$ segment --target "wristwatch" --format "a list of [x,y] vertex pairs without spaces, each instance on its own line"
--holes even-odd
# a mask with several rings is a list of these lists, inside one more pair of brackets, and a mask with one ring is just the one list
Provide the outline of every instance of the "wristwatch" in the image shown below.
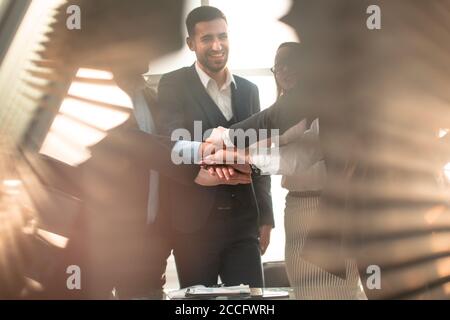
[[252,171],[252,175],[256,176],[260,176],[261,174],[261,170],[253,164],[250,164],[251,169]]

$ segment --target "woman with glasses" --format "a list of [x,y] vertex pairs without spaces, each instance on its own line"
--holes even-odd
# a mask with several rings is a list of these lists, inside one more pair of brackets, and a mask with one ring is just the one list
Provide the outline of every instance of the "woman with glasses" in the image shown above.
[[[280,148],[277,174],[283,174],[282,186],[289,190],[286,200],[285,209],[285,235],[286,239],[285,252],[286,266],[290,283],[293,288],[297,299],[349,299],[366,298],[360,283],[356,264],[350,264],[347,268],[347,279],[340,278],[322,269],[306,260],[303,254],[303,250],[307,237],[311,222],[318,209],[322,190],[326,182],[326,164],[321,155],[319,139],[319,118],[314,119],[304,119],[280,137]],[[279,98],[291,90],[295,90],[299,80],[301,71],[297,62],[301,52],[301,44],[293,42],[288,42],[280,45],[275,58],[275,65],[271,69],[275,78]]]
[[[326,165],[322,153],[319,136],[319,120],[316,115],[310,119],[305,118],[279,136],[278,142],[272,140],[270,144],[261,143],[256,149],[254,144],[246,151],[230,148],[218,151],[213,155],[206,157],[207,164],[213,165],[221,163],[226,159],[234,159],[240,163],[249,163],[254,167],[258,168],[261,174],[274,175],[283,175],[282,186],[289,190],[286,200],[285,215],[285,224],[286,242],[285,251],[287,271],[291,287],[293,287],[297,299],[351,299],[366,298],[360,280],[356,264],[351,260],[346,265],[346,276],[342,278],[331,273],[311,262],[305,257],[304,248],[314,218],[318,210],[322,191],[326,182]],[[272,68],[277,86],[278,95],[277,100],[281,100],[284,95],[289,95],[299,88],[301,71],[299,59],[302,55],[302,48],[299,43],[289,42],[280,45],[276,54],[274,67]],[[261,146],[276,144],[269,150],[261,149]],[[317,251],[316,256],[320,258],[321,253]],[[280,104],[281,111],[284,104]]]
[[[283,174],[282,186],[289,190],[286,200],[285,215],[284,219],[286,238],[285,254],[287,271],[290,283],[293,288],[297,299],[350,299],[365,298],[356,265],[351,263],[347,267],[347,279],[340,278],[322,269],[305,259],[303,250],[313,218],[318,209],[322,190],[326,182],[326,165],[321,153],[319,139],[319,119],[304,119],[284,133],[280,138],[279,159],[266,160],[260,164],[263,172],[274,174]],[[271,68],[277,85],[278,99],[296,88],[299,84],[301,71],[298,61],[301,56],[301,44],[294,42],[287,42],[280,45],[275,56],[275,66]],[[251,161],[257,166],[262,157],[254,156]],[[272,163],[271,167],[266,164]],[[274,160],[277,164],[273,165]],[[276,168],[276,172],[272,169]]]

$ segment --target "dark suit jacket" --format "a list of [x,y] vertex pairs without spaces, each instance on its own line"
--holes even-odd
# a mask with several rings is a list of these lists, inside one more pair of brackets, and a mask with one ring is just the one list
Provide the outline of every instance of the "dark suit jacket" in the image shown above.
[[[169,179],[173,179],[181,184],[192,185],[199,169],[196,165],[175,166],[171,160],[171,150],[174,144],[169,137],[146,134],[138,129],[132,112],[127,122],[109,131],[107,136],[100,142],[91,148],[91,158],[76,168],[44,156],[33,156],[29,162],[43,186],[34,184],[30,191],[30,195],[39,214],[39,228],[62,235],[70,239],[66,248],[57,252],[50,245],[43,245],[41,241],[32,241],[34,263],[27,272],[46,285],[47,291],[43,294],[51,298],[104,298],[93,294],[102,288],[101,280],[132,285],[136,281],[146,281],[149,270],[149,263],[155,265],[161,262],[154,256],[150,256],[149,246],[156,243],[148,243],[148,238],[165,225],[164,215],[159,212],[155,223],[150,227],[147,223],[147,207],[149,192],[149,171],[153,169]],[[82,280],[82,290],[68,291],[66,287],[65,268],[73,264],[80,266],[83,273]]]
[[[101,141],[90,149],[92,157],[84,163],[77,167],[72,167],[58,161],[45,157],[39,157],[45,160],[34,162],[35,170],[42,178],[45,184],[82,199],[85,197],[83,189],[82,176],[87,176],[96,184],[102,184],[102,189],[115,190],[123,199],[134,198],[128,202],[127,211],[134,211],[139,205],[139,211],[145,216],[147,209],[149,178],[149,171],[154,170],[178,183],[192,186],[198,171],[198,165],[191,165],[177,166],[171,160],[171,150],[175,143],[165,136],[145,133],[139,129],[134,114],[131,113],[128,120],[120,126],[109,131],[107,136]],[[149,92],[145,89],[144,94],[152,113],[154,112],[152,107],[156,101],[152,99]],[[136,197],[140,197],[142,201],[137,201]]]
[[[174,165],[171,160],[171,150],[174,144],[169,137],[148,134],[142,131],[138,127],[133,113],[131,113],[129,119],[120,126],[109,131],[107,136],[100,142],[91,148],[91,158],[76,168],[44,156],[38,156],[32,166],[45,185],[82,200],[86,205],[90,204],[98,208],[102,212],[118,212],[122,212],[132,220],[139,220],[145,225],[146,223],[150,170],[155,170],[161,175],[178,183],[190,186],[195,186],[194,180],[199,170],[197,165]],[[41,210],[48,219],[44,219],[48,225],[48,229],[59,234],[68,235],[67,227],[53,220],[53,212],[46,203],[39,202],[46,209]],[[154,105],[149,92],[145,91],[145,97],[150,107]]]
[[[187,232],[196,230],[202,227],[214,207],[232,207],[234,211],[241,210],[248,212],[253,212],[256,217],[259,209],[259,219],[260,225],[266,224],[274,225],[270,188],[270,177],[255,177],[253,183],[258,204],[256,204],[250,185],[228,186],[221,186],[210,188],[198,186],[188,187],[177,184],[166,186],[170,189],[167,201],[172,218],[173,225],[178,229]],[[160,108],[157,124],[160,134],[170,136],[175,129],[186,128],[191,134],[193,140],[202,141],[198,137],[194,137],[194,121],[202,121],[202,135],[206,130],[221,126],[228,127],[229,123],[204,88],[194,66],[179,69],[163,76],[159,84],[158,93],[158,104]],[[232,101],[234,117],[234,122],[242,121],[260,110],[258,89],[254,84],[242,78],[235,76],[236,88],[232,87]]]

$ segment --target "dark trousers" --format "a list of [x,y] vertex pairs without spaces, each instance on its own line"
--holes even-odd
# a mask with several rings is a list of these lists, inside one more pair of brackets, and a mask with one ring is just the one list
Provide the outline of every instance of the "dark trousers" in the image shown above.
[[208,220],[200,230],[192,233],[184,233],[180,231],[174,231],[174,254],[181,288],[197,285],[216,286],[219,275],[224,285],[230,286],[247,284],[251,287],[263,287],[263,277],[260,252],[257,234],[257,224],[256,217],[241,211],[215,209],[210,215]]

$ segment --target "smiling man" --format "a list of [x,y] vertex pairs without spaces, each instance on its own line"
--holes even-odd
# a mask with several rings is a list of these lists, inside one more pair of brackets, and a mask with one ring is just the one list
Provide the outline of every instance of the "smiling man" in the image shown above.
[[[261,256],[267,248],[273,223],[273,215],[270,191],[270,177],[254,177],[253,186],[242,186],[205,188],[200,186],[189,187],[171,182],[166,187],[169,195],[165,202],[170,214],[175,236],[174,251],[181,288],[197,284],[210,285],[216,284],[219,276],[226,285],[248,284],[254,287],[263,287],[263,280],[261,266]],[[186,22],[188,32],[187,45],[195,53],[197,60],[194,65],[174,71],[163,76],[158,87],[159,105],[160,109],[157,124],[161,134],[171,135],[177,129],[186,129],[194,136],[194,121],[201,121],[203,132],[218,126],[228,127],[249,117],[260,110],[259,95],[256,85],[231,73],[227,67],[229,47],[226,15],[216,8],[208,6],[203,6],[193,10],[188,16]],[[198,154],[188,150],[200,147],[198,143],[183,142],[188,152],[182,154]]]

